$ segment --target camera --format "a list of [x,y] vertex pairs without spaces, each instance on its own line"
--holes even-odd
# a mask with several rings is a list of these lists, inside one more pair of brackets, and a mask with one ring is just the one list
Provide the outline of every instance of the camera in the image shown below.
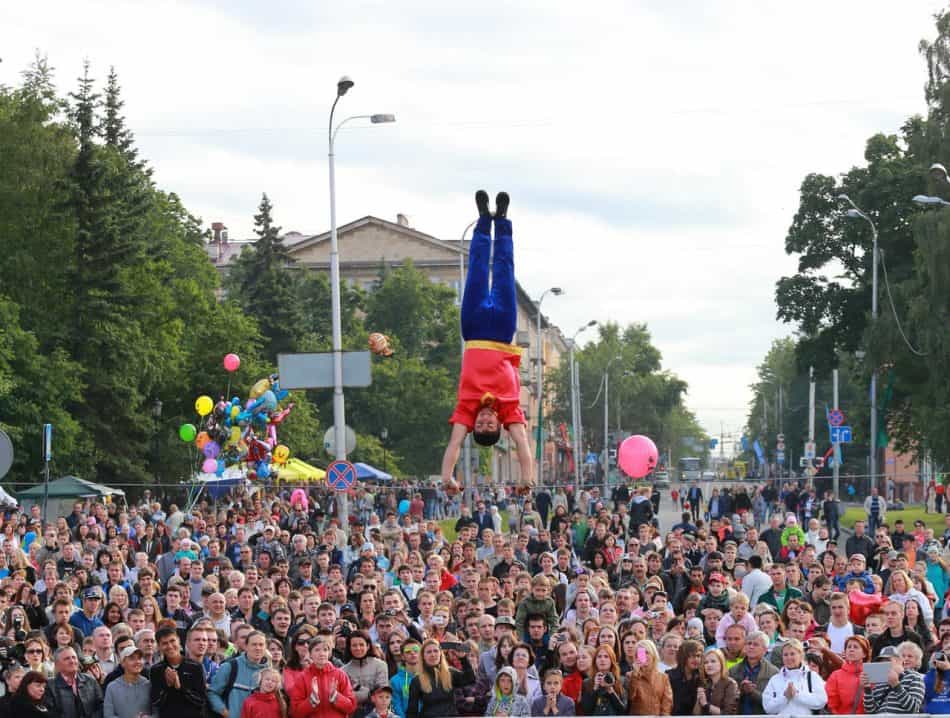
[[395,609],[386,609],[383,614],[387,616],[388,617],[395,617],[397,616],[399,612]]
[[97,663],[97,659],[93,656],[89,655],[82,655],[79,659],[81,670],[86,671],[88,670]]
[[943,662],[947,661],[947,656],[945,652],[941,651],[937,651],[932,655],[931,662],[934,663],[938,662]]
[[603,676],[603,683],[606,685],[614,685],[614,677],[612,673],[607,672]]
[[15,664],[21,664],[25,663],[25,647],[22,642],[14,643],[10,638],[0,636],[0,669],[4,670]]

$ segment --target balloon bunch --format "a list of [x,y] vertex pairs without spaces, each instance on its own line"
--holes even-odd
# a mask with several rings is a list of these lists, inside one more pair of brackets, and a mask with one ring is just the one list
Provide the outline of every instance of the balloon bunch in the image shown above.
[[[216,403],[210,396],[202,395],[195,400],[195,409],[201,420],[196,424],[186,423],[179,427],[179,438],[184,442],[193,443],[201,453],[201,471],[221,477],[228,468],[237,466],[250,478],[267,479],[289,459],[290,451],[287,446],[278,443],[277,429],[295,407],[292,402],[281,409],[280,404],[290,393],[280,388],[278,376],[274,374],[258,381],[252,386],[246,401],[236,396],[228,400],[223,397]],[[231,374],[240,367],[240,359],[235,353],[224,356],[224,368]]]

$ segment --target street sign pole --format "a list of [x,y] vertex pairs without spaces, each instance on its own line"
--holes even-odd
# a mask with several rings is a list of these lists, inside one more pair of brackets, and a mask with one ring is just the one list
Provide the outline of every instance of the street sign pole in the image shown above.
[[49,464],[51,459],[52,441],[52,424],[43,424],[43,439],[44,479],[43,518],[43,530],[45,533],[47,518],[48,495],[49,487]]
[[[840,482],[840,429],[837,433],[837,439],[833,445],[834,450],[833,475],[833,490],[835,498],[839,496]],[[836,412],[839,410],[839,385],[838,380],[839,376],[837,367],[833,371],[833,406]]]

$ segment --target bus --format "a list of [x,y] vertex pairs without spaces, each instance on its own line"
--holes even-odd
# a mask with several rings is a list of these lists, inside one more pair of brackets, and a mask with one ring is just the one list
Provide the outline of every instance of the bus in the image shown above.
[[679,480],[682,482],[697,481],[701,478],[702,472],[702,464],[699,458],[686,457],[679,459],[678,464]]

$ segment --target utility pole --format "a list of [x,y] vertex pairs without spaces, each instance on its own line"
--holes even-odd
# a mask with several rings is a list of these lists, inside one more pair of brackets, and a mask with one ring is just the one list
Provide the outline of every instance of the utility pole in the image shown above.
[[[838,440],[839,436],[836,432],[836,440],[833,444],[833,491],[835,496],[839,497],[840,473],[840,444]],[[836,412],[839,408],[839,373],[837,367],[833,371],[833,407]]]
[[[809,366],[809,404],[808,427],[808,441],[810,445],[814,446],[815,416],[815,384],[813,367]],[[812,473],[809,478],[813,477]]]

